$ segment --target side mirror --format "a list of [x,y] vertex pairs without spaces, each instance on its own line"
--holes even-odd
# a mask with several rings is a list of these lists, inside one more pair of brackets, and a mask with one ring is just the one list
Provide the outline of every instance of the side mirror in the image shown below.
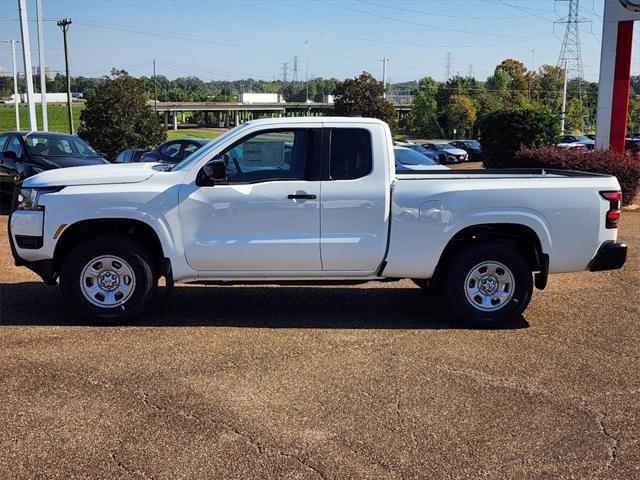
[[17,156],[15,152],[13,151],[5,151],[3,154],[4,157],[8,159],[12,159],[14,162],[17,161]]
[[226,180],[226,166],[223,160],[216,159],[207,163],[203,168],[204,173],[207,178],[214,181],[219,180]]

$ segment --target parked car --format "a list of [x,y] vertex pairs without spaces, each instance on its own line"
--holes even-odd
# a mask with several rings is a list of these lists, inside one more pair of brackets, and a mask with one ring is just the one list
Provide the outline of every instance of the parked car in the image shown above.
[[[287,117],[251,121],[238,125],[172,168],[146,163],[77,168],[72,171],[47,171],[23,181],[9,219],[9,238],[16,265],[29,267],[51,285],[59,279],[61,292],[74,312],[96,322],[108,322],[139,320],[152,302],[161,276],[169,286],[175,282],[244,282],[257,283],[391,280],[411,277],[420,287],[440,286],[443,297],[459,317],[476,326],[493,327],[506,323],[522,313],[530,302],[534,285],[543,290],[549,273],[610,270],[622,267],[626,259],[627,246],[616,242],[621,200],[620,186],[615,176],[573,171],[528,169],[521,172],[508,170],[395,171],[391,133],[387,124],[377,119],[344,117]],[[290,162],[285,163],[285,146],[292,145]],[[215,305],[203,303],[203,307],[215,312]],[[429,310],[422,302],[414,308]]]
[[142,162],[153,162],[170,163],[174,164],[179,162],[211,141],[210,139],[192,138],[187,139],[183,139],[167,141],[152,151],[144,153],[142,157]]
[[557,147],[563,149],[571,149],[578,148],[584,150],[593,150],[595,147],[595,141],[588,137],[584,135],[575,135],[570,134],[566,135],[562,135],[559,140]]
[[465,150],[455,147],[449,143],[441,142],[429,142],[422,144],[423,147],[437,154],[438,159],[440,164],[451,163],[459,163],[468,161],[468,154]]
[[428,156],[420,153],[410,148],[406,147],[394,146],[394,153],[396,171],[413,170],[413,171],[430,170],[448,170],[448,167],[439,164]]
[[16,184],[28,177],[47,170],[69,167],[91,165],[97,165],[109,163],[106,159],[94,151],[88,144],[78,137],[60,133],[19,131],[0,134],[0,191],[5,194],[11,195]]
[[416,144],[412,143],[408,143],[404,144],[397,145],[399,146],[405,147],[415,151],[427,157],[433,161],[437,164],[439,164],[438,154],[436,152],[429,150],[421,145]]
[[457,140],[450,143],[455,147],[466,151],[469,157],[469,161],[481,161],[481,145],[479,141],[475,140]]
[[143,149],[126,149],[119,153],[115,159],[113,163],[134,163],[141,162],[142,158],[145,153],[149,152],[149,150]]

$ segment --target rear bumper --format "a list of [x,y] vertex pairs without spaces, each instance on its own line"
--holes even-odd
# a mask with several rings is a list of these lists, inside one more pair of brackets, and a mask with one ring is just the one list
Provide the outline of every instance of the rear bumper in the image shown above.
[[588,270],[593,272],[618,269],[622,267],[626,261],[627,251],[627,245],[623,243],[606,243],[601,246],[595,256],[588,265]]

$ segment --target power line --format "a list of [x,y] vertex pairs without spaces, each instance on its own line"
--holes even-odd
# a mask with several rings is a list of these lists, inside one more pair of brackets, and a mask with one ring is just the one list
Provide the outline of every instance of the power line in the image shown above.
[[522,36],[504,35],[495,33],[477,32],[455,29],[448,27],[426,24],[421,23],[374,13],[339,4],[326,0],[317,0],[321,3],[350,11],[384,19],[401,23],[450,32],[477,35],[488,36],[502,38],[523,38]]
[[412,13],[416,13],[429,16],[433,16],[445,18],[460,19],[485,20],[510,20],[526,18],[526,16],[486,17],[457,15],[445,14],[429,12],[419,10],[404,8],[396,6],[387,5],[367,0],[358,0],[359,2],[371,5],[399,11],[403,11]]

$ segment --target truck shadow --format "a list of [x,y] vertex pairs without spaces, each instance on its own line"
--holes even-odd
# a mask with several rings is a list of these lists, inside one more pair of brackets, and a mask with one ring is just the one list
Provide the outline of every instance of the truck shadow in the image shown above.
[[[466,328],[455,319],[436,292],[401,287],[383,288],[374,284],[356,287],[286,287],[242,286],[209,287],[205,286],[177,286],[169,297],[158,299],[154,308],[141,319],[128,322],[124,325],[158,327],[215,326],[261,328],[426,329],[447,329]],[[74,326],[92,324],[71,313],[57,289],[38,282],[25,282],[14,284],[0,284],[0,325],[23,325]],[[530,324],[521,316],[503,329],[527,328]]]

